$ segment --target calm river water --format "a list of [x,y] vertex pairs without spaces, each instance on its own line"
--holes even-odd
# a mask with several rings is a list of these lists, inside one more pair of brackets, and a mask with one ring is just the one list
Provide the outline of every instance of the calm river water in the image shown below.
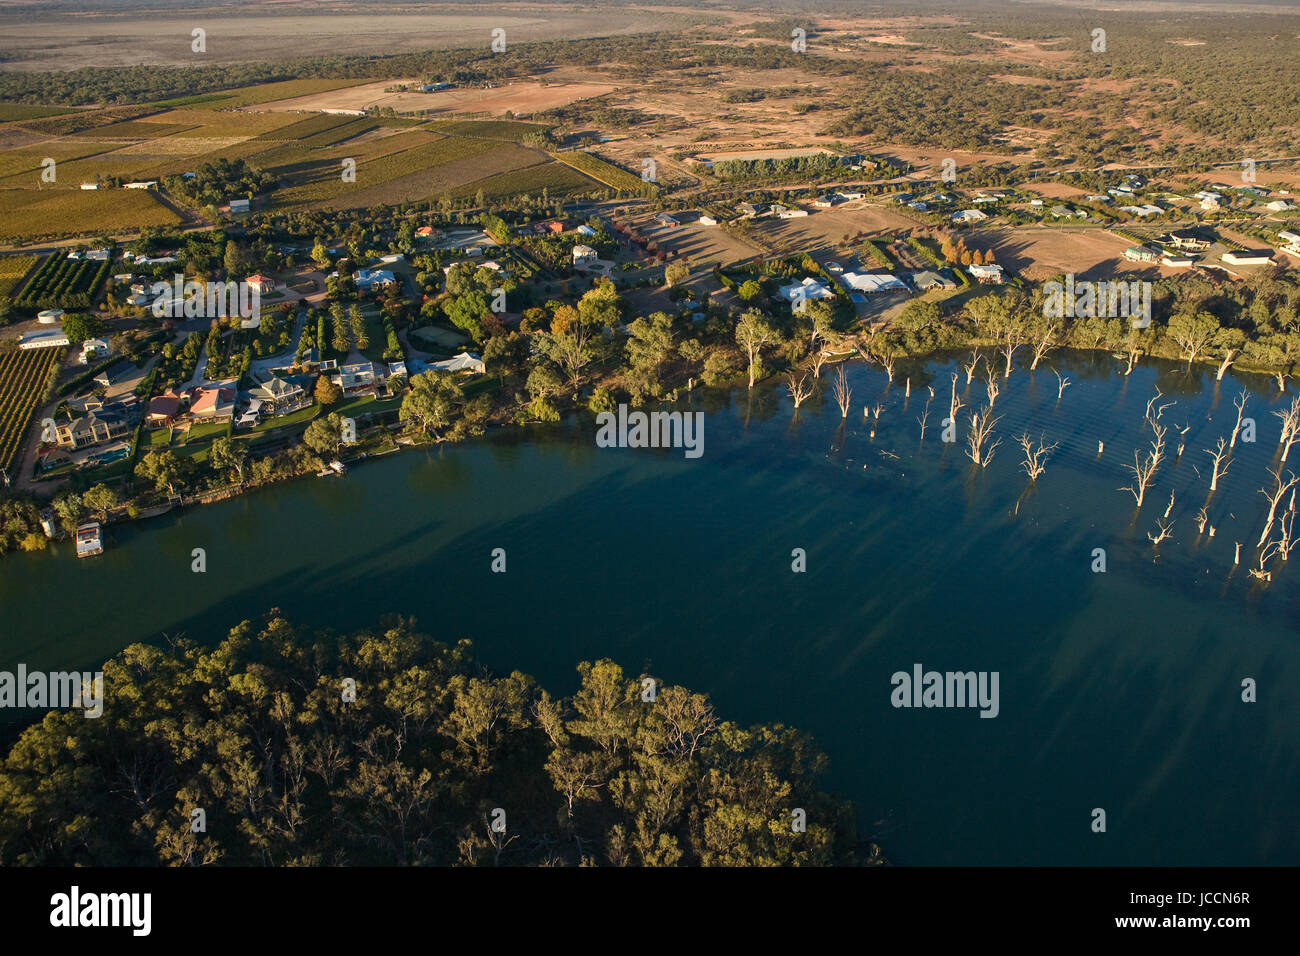
[[[940,438],[955,360],[914,368],[910,399],[877,368],[850,366],[854,408],[844,424],[829,393],[794,413],[782,387],[697,395],[681,405],[706,412],[702,459],[671,451],[596,448],[592,418],[364,464],[342,479],[301,479],[228,502],[135,525],[117,525],[105,556],[78,563],[69,545],[0,560],[1,666],[62,669],[95,664],[130,643],[181,633],[207,641],[276,605],[301,625],[355,628],[400,611],[443,640],[472,639],[488,667],[532,673],[555,694],[573,692],[578,661],[605,657],[711,695],[722,716],[744,722],[784,722],[810,731],[832,760],[831,786],[857,802],[862,827],[899,864],[1300,864],[1300,560],[1262,589],[1245,572],[1261,527],[1283,400],[1268,380],[1188,375],[1177,365],[1142,366],[1126,379],[1111,356],[1051,356],[1072,382],[1060,402],[1051,370],[1015,371],[995,403],[1001,446],[985,471]],[[971,708],[893,708],[891,674],[924,670],[998,672],[999,715],[987,720]],[[1142,412],[1158,384],[1182,459],[1165,465],[1137,518],[1123,465],[1142,442]],[[1241,445],[1208,510],[1217,537],[1198,536],[1194,517],[1209,493],[1206,449],[1236,421],[1231,398],[1246,384],[1259,441]],[[1036,489],[1027,491],[1015,437],[1025,431],[1060,443]],[[1155,557],[1148,539],[1171,494],[1173,532]],[[936,389],[924,445],[918,441],[928,375]],[[986,400],[981,377],[967,390],[961,420]],[[862,406],[884,405],[873,443]],[[508,573],[490,573],[490,551],[506,548]],[[207,573],[190,572],[193,547],[206,549]],[[1093,808],[1107,810],[1107,832],[1091,832]],[[1094,548],[1106,549],[1107,573],[1092,573]],[[805,549],[807,572],[792,573],[792,549]],[[1242,702],[1244,679],[1258,682],[1258,702]],[[1233,541],[1248,543],[1234,573]]]

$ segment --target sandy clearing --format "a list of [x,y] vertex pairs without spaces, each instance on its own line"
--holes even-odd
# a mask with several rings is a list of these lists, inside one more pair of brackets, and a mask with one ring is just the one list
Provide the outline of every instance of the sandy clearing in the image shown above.
[[386,88],[403,84],[414,87],[418,81],[410,79],[395,79],[244,107],[245,112],[319,111],[329,109],[361,110],[371,106],[390,107],[398,112],[418,112],[428,114],[454,114],[472,112],[497,114],[509,111],[520,116],[564,106],[576,101],[612,92],[616,87],[610,84],[589,82],[541,83],[534,81],[520,81],[489,89],[459,88],[433,93],[404,92],[398,93],[385,92]]
[[992,251],[999,264],[1030,281],[1044,281],[1058,274],[1072,273],[1078,278],[1099,279],[1119,273],[1130,274],[1138,273],[1150,279],[1185,274],[1189,271],[1127,260],[1123,253],[1135,243],[1100,229],[1073,229],[1042,227],[1024,227],[1013,229],[976,230],[962,235],[971,250]]

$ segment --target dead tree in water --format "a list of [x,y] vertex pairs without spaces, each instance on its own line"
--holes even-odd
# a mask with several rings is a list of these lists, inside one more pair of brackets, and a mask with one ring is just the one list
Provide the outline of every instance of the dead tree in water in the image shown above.
[[1241,350],[1229,347],[1225,347],[1225,353],[1218,368],[1216,376],[1216,381],[1221,381],[1229,367],[1234,363],[1235,358]]
[[1134,453],[1134,464],[1123,466],[1134,474],[1134,485],[1118,489],[1128,491],[1134,495],[1138,509],[1142,507],[1146,492],[1164,458],[1165,439],[1167,428],[1156,421],[1149,421],[1154,437],[1145,459],[1137,449]]
[[931,400],[928,398],[923,411],[923,415],[917,419],[920,426],[920,439],[923,443],[927,426]]
[[1173,523],[1165,519],[1158,520],[1157,527],[1159,532],[1157,536],[1148,532],[1147,535],[1153,545],[1153,549],[1158,549],[1160,543],[1169,538]]
[[1211,456],[1213,464],[1210,492],[1217,491],[1217,482],[1226,472],[1231,463],[1227,441],[1220,436],[1214,449],[1206,449],[1205,453]]
[[956,389],[959,375],[955,372],[951,373],[952,392],[950,402],[950,412],[949,419],[955,423],[958,411],[965,405],[960,400],[957,395]]
[[1128,349],[1127,354],[1126,367],[1124,373],[1125,376],[1130,375],[1136,365],[1141,352],[1139,345],[1139,340],[1136,332],[1131,332],[1127,344]]
[[1001,442],[1000,438],[988,445],[992,430],[998,419],[991,416],[991,406],[982,413],[976,412],[972,416],[968,442],[969,446],[966,453],[977,466],[985,467],[991,461],[995,450]]
[[990,409],[993,407],[1000,392],[1001,386],[997,379],[995,374],[992,369],[989,369],[986,381],[988,404]]
[[[870,438],[875,439],[877,428],[880,415],[883,409],[883,405],[877,404],[871,410],[872,422],[870,430]],[[864,416],[867,411],[864,407]]]
[[1282,449],[1280,461],[1286,462],[1291,447],[1300,437],[1300,396],[1295,396],[1292,401],[1290,408],[1272,413],[1282,421],[1281,435],[1279,442]]
[[1032,439],[1026,434],[1022,434],[1017,440],[1022,448],[1024,455],[1022,466],[1028,476],[1031,483],[1036,482],[1037,478],[1043,474],[1048,456],[1059,447],[1059,443],[1044,444],[1041,435],[1036,448]]
[[969,361],[963,365],[966,375],[966,380],[968,387],[971,383],[975,372],[979,364],[983,360],[978,348],[972,351]]
[[792,369],[787,375],[787,387],[793,400],[796,411],[804,401],[812,395],[816,385],[815,378],[810,383],[808,374],[797,375]]
[[1270,505],[1264,527],[1256,546],[1261,548],[1265,546],[1274,523],[1278,506],[1285,494],[1300,480],[1292,473],[1288,471],[1288,479],[1284,481],[1282,477],[1282,470],[1280,462],[1276,468],[1269,473],[1275,477],[1275,489],[1271,492],[1264,489],[1258,489],[1269,501]]
[[1064,391],[1071,383],[1070,378],[1062,376],[1059,370],[1053,369],[1055,375],[1058,381],[1058,404],[1061,399]]
[[848,383],[844,367],[841,363],[837,370],[832,389],[836,401],[841,411],[842,419],[846,419],[850,408],[852,390]]
[[1239,395],[1234,400],[1234,404],[1238,411],[1236,423],[1232,432],[1229,443],[1229,449],[1234,448],[1239,433],[1241,428],[1244,410],[1248,395],[1247,391],[1243,388]]

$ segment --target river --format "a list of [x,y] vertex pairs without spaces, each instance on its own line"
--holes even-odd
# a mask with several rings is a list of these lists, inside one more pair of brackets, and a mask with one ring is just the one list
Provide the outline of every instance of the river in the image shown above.
[[[606,657],[710,695],[726,719],[788,723],[810,732],[833,761],[828,784],[858,804],[861,828],[901,864],[1295,864],[1300,861],[1300,641],[1296,624],[1300,569],[1282,565],[1267,588],[1249,579],[1278,437],[1276,385],[1247,376],[1259,441],[1241,444],[1207,511],[1217,536],[1198,535],[1194,518],[1209,493],[1206,449],[1233,429],[1238,381],[1157,362],[1125,376],[1109,354],[1051,356],[1072,382],[1060,399],[1050,370],[1015,371],[995,403],[1001,447],[983,471],[940,437],[955,360],[928,363],[936,392],[923,445],[917,422],[929,393],[914,377],[910,399],[877,368],[852,363],[853,409],[844,424],[828,390],[794,414],[783,387],[696,394],[680,406],[705,411],[704,456],[691,461],[680,451],[596,448],[592,417],[364,463],[342,478],[295,480],[223,503],[113,528],[105,555],[78,562],[69,544],[0,560],[0,599],[5,621],[0,668],[63,669],[93,665],[130,643],[179,634],[213,642],[235,623],[279,606],[297,624],[344,629],[373,625],[384,612],[410,614],[441,640],[471,639],[488,667],[529,672],[557,695],[575,690],[577,661]],[[894,708],[892,674],[924,670],[998,672],[998,716],[982,719],[977,708]],[[1164,391],[1171,452],[1185,439],[1184,456],[1163,466],[1137,519],[1123,464],[1147,438],[1140,421],[1157,384]],[[1029,491],[1015,437],[1024,430],[1061,444]],[[1172,535],[1155,554],[1147,536],[1163,513],[1173,490]],[[985,401],[982,379],[966,390],[961,420]],[[863,405],[884,405],[873,443]],[[506,549],[507,573],[490,571],[492,549]],[[205,549],[207,572],[191,571],[192,548]],[[1092,832],[1094,808],[1106,810],[1106,832]],[[794,548],[806,552],[806,572],[791,571]],[[1106,573],[1094,573],[1094,548],[1106,549]],[[1241,700],[1245,679],[1257,682],[1257,702]],[[1233,568],[1233,541],[1244,541],[1242,567]]]

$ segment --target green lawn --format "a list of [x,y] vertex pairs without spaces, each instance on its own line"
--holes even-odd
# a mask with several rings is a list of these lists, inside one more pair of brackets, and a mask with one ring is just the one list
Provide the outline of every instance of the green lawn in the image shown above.
[[377,399],[369,396],[363,396],[341,402],[331,407],[330,411],[346,417],[357,417],[367,414],[380,414],[399,409],[401,402],[400,398]]
[[221,437],[230,435],[231,422],[210,422],[192,425],[185,444],[208,441],[217,437]]
[[298,425],[304,425],[316,417],[321,411],[320,403],[313,403],[312,405],[287,415],[268,419],[260,423],[250,430],[250,434],[258,434]]

